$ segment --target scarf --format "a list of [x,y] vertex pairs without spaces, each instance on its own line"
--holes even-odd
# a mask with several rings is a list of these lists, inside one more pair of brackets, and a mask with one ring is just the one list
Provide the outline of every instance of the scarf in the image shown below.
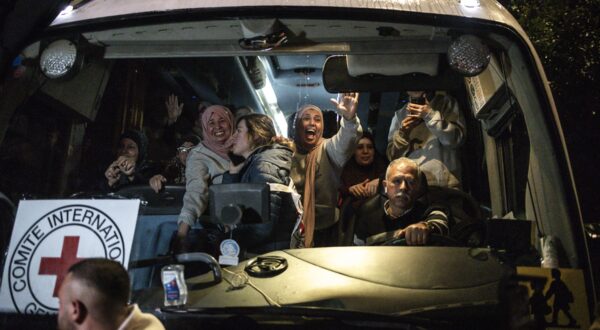
[[318,138],[317,143],[313,146],[308,146],[302,141],[298,141],[300,136],[299,131],[305,129],[302,125],[302,115],[309,109],[314,109],[322,112],[319,108],[313,105],[306,105],[297,112],[295,122],[294,122],[296,142],[302,149],[308,152],[306,159],[306,168],[304,188],[303,199],[303,208],[304,212],[303,217],[305,235],[304,242],[305,247],[311,247],[313,244],[315,224],[315,187],[316,165],[320,155],[321,145],[324,141],[322,137],[322,131],[317,133]]
[[[212,105],[205,110],[202,115],[201,120],[203,132],[203,145],[212,151],[216,153],[225,159],[229,159],[228,153],[233,143],[233,132],[234,128],[233,121],[233,116],[231,112],[227,107],[220,105]],[[230,135],[224,143],[217,141],[212,135],[208,134],[209,130],[208,124],[211,119],[217,121],[221,118],[224,118],[226,122],[230,125]]]

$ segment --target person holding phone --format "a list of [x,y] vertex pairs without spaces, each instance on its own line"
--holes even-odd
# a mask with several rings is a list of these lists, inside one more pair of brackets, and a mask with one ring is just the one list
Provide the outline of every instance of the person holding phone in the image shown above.
[[433,92],[427,93],[423,91],[407,91],[409,99],[405,106],[396,112],[392,120],[388,136],[387,156],[390,161],[402,157],[407,157],[415,160],[420,166],[427,179],[429,185],[455,188],[460,189],[461,167],[459,149],[466,136],[466,126],[464,118],[459,108],[456,99],[448,95],[437,94]]
[[[257,183],[278,184],[280,188],[287,188],[290,184],[290,176],[293,152],[293,145],[292,141],[277,136],[273,121],[267,115],[252,113],[238,118],[231,151],[231,163],[228,171],[224,173],[222,183]],[[271,189],[270,198],[270,221],[254,224],[241,224],[236,226],[232,233],[233,238],[244,248],[252,251],[261,253],[280,248],[288,248],[290,237],[297,215],[290,198],[291,194]],[[241,157],[241,162],[235,162],[236,156]]]

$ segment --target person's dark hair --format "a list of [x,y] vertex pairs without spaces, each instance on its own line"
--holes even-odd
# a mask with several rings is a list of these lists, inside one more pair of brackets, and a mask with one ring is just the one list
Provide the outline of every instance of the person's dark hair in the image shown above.
[[[250,114],[244,115],[238,118],[236,122],[236,126],[243,120],[244,120],[248,129],[248,133],[251,138],[253,148],[272,144],[274,139],[277,135],[273,121],[269,116],[262,114],[252,113]],[[277,143],[284,145],[291,148],[292,142],[285,139],[278,139]]]
[[127,306],[129,299],[130,285],[128,273],[120,263],[108,259],[96,258],[89,258],[72,265],[69,269],[72,278],[82,282],[87,286],[96,290],[100,299],[99,304],[100,308],[99,313],[104,319],[110,320],[120,313],[120,311]]
[[235,109],[234,114],[234,115],[236,118],[236,119],[248,114],[256,113],[253,108],[247,105],[245,105]]
[[178,146],[180,146],[184,144],[186,142],[190,142],[194,144],[192,145],[197,145],[200,141],[200,140],[196,135],[192,134],[189,134],[179,139],[178,140]]
[[340,127],[339,121],[339,117],[337,112],[333,110],[322,110],[323,118],[323,138],[330,138],[334,136],[338,131]]
[[366,131],[364,131],[362,135],[358,140],[363,139],[361,138],[366,138],[370,140],[372,143],[374,147],[375,145],[375,141],[374,137],[370,132]]
[[[432,101],[436,94],[436,90],[423,90],[423,96],[430,102]],[[406,90],[404,96],[399,98],[398,102],[408,102],[409,98],[408,93]],[[424,77],[430,77],[429,75],[425,74],[421,74],[417,73],[418,75],[422,75]]]

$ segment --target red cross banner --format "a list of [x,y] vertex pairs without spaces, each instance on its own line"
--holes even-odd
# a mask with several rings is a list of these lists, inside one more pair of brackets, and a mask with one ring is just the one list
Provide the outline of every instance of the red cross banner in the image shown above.
[[127,267],[139,209],[139,200],[23,200],[19,205],[8,251],[5,259],[0,290],[0,310],[4,312],[15,312],[29,314],[39,314],[58,313],[58,290],[71,265],[86,258],[97,257],[106,258],[120,262]]

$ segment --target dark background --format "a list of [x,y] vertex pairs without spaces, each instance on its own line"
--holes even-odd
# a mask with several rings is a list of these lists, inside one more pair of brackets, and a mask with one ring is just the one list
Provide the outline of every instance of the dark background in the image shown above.
[[598,174],[600,165],[600,0],[579,0],[575,1],[559,0],[505,0],[500,1],[517,19],[528,34],[540,56],[550,83],[567,143],[585,222],[599,222],[600,202],[600,195],[597,191],[600,185],[600,178]]

